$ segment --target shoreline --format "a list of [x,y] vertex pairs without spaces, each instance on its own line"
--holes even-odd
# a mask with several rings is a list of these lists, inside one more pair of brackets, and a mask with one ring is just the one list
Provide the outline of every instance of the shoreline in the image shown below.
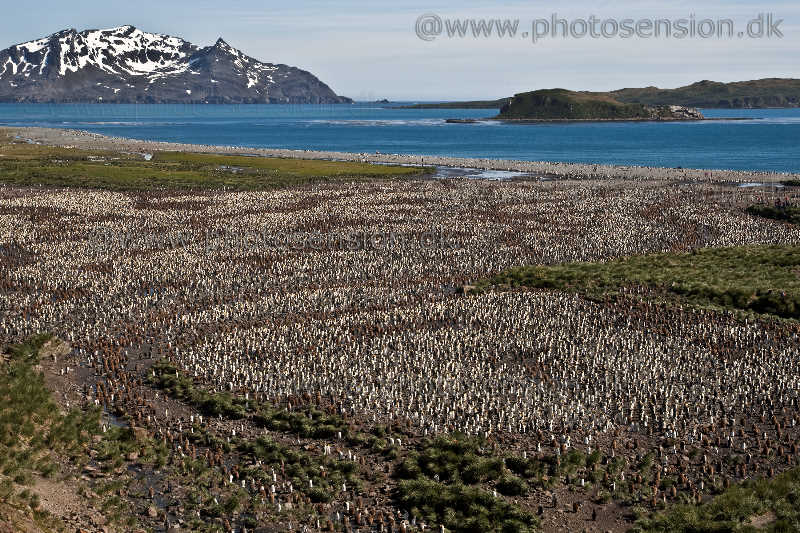
[[0,131],[33,143],[68,148],[130,152],[144,155],[162,151],[239,155],[316,160],[333,160],[372,163],[473,169],[517,172],[566,179],[621,179],[655,181],[693,180],[718,183],[723,182],[743,183],[762,182],[771,183],[791,179],[800,179],[800,173],[780,173],[772,171],[700,169],[537,161],[532,161],[375,153],[364,153],[273,148],[255,148],[239,146],[210,145],[142,140],[120,137],[114,137],[82,130],[33,127],[2,127]]
[[499,116],[481,120],[494,120],[508,123],[519,124],[560,123],[621,123],[634,122],[638,123],[645,122],[695,122],[718,121],[734,121],[757,120],[764,120],[761,118],[737,117],[689,118],[607,118],[585,119],[553,118],[507,118]]
[[512,124],[533,125],[539,124],[562,123],[631,123],[654,122],[690,122],[719,121],[732,121],[763,120],[763,118],[737,117],[675,118],[608,118],[586,119],[554,118],[510,118],[495,116],[496,117],[476,118],[468,118],[464,119],[456,118],[451,118],[445,119],[445,123],[472,124],[487,121],[494,121]]

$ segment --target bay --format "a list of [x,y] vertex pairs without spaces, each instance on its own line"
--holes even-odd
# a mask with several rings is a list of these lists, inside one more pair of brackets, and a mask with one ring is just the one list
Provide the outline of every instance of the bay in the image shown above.
[[[116,136],[147,140],[252,147],[432,155],[460,157],[696,168],[800,172],[800,109],[704,109],[706,117],[716,119],[699,122],[600,122],[520,124],[483,120],[497,113],[492,109],[395,109],[382,104],[359,103],[352,105],[258,105],[36,104],[0,104],[0,126],[37,126],[86,130]],[[479,119],[476,124],[448,124],[447,118]]]

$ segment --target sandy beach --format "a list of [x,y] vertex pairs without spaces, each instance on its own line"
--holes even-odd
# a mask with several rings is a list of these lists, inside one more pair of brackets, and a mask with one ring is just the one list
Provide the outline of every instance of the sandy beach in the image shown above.
[[238,154],[266,157],[350,161],[390,164],[437,166],[487,170],[520,172],[560,179],[614,179],[670,181],[681,180],[742,183],[767,183],[800,178],[800,174],[753,171],[689,169],[680,168],[598,165],[579,163],[484,159],[377,153],[365,153],[257,148],[238,146],[222,146],[150,141],[115,137],[79,130],[27,127],[23,128],[4,128],[0,130],[30,142],[55,146],[95,150],[108,150],[150,154],[160,151],[173,151],[203,153]]

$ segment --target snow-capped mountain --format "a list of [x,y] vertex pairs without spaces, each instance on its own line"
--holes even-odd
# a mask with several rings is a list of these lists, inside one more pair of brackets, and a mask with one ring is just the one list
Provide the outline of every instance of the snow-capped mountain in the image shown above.
[[0,102],[92,102],[145,103],[350,103],[350,99],[338,96],[325,84],[310,73],[288,65],[264,63],[246,55],[220,39],[212,46],[200,48],[180,38],[144,32],[131,25],[116,28],[78,32],[74,29],[62,31],[41,39],[16,45],[0,52]]

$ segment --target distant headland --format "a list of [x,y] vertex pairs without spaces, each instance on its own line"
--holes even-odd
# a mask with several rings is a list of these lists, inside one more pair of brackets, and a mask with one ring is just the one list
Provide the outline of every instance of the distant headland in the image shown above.
[[564,121],[603,120],[701,120],[705,118],[697,109],[675,105],[661,105],[655,106],[638,103],[623,103],[605,94],[598,94],[569,91],[564,89],[549,89],[517,94],[501,108],[497,118],[507,120]]
[[[713,108],[734,109],[757,108],[791,108],[800,106],[800,79],[769,78],[758,80],[724,83],[705,80],[687,86],[674,89],[661,89],[657,87],[629,88],[606,92],[568,91],[574,99],[584,99],[588,97],[596,97],[598,102],[604,98],[610,99],[620,104],[640,104],[651,107],[680,106],[690,108]],[[502,109],[511,102],[512,97],[493,100],[460,102],[427,103],[404,106],[405,108],[422,109]],[[540,93],[540,90],[520,95]]]

